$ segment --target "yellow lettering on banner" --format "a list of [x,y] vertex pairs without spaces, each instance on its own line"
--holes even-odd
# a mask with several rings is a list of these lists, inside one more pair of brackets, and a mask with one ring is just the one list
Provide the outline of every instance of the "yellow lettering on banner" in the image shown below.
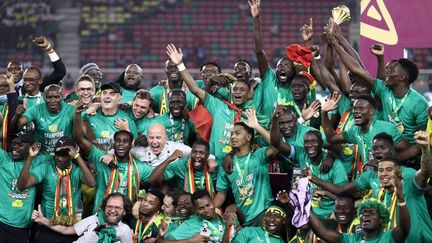
[[13,202],[12,203],[12,207],[16,207],[19,208],[23,207],[23,203],[22,200],[17,199]]
[[55,124],[51,125],[48,127],[48,128],[50,132],[57,132],[58,126]]
[[363,22],[360,23],[360,35],[378,42],[389,45],[396,45],[398,42],[398,35],[391,16],[386,6],[385,5],[384,0],[374,0],[378,6],[379,10],[377,10],[375,6],[371,4],[371,0],[361,0],[361,15],[367,10],[367,16],[378,21],[384,20],[388,28],[389,29],[382,29]]

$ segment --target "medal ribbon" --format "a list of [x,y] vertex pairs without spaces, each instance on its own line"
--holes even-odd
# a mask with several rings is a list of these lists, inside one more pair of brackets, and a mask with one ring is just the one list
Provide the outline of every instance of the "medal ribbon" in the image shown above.
[[[129,156],[127,168],[127,181],[128,179],[127,186],[128,190],[127,195],[129,199],[133,202],[134,202],[138,194],[139,190],[139,186],[140,178],[136,162],[131,156]],[[108,183],[107,188],[105,192],[105,195],[107,195],[114,192],[118,190],[120,182],[119,169],[117,168],[112,168]],[[115,161],[117,164],[117,159],[115,156]]]
[[358,144],[353,144],[353,151],[354,159],[354,163],[352,163],[351,176],[351,181],[354,181],[358,176],[358,172],[362,172],[364,163],[359,153],[358,152]]
[[169,139],[171,141],[183,143],[184,137],[185,124],[185,120],[184,118],[180,119],[182,120],[181,128],[179,132],[179,135],[176,139],[176,130],[174,124],[175,123],[174,119],[170,113],[169,116],[171,124],[171,135]]
[[[188,160],[187,166],[188,168],[186,172],[184,184],[184,189],[186,192],[193,193],[196,191],[195,185],[194,170],[193,165],[191,161],[191,159]],[[203,188],[205,182],[205,187],[206,189],[209,193],[212,198],[213,198],[215,193],[212,179],[211,178],[210,174],[208,171],[208,165],[206,162],[204,169],[204,175],[201,179],[200,184],[200,188]]]
[[8,150],[7,146],[8,136],[8,128],[9,124],[8,123],[8,119],[9,113],[8,104],[5,104],[2,109],[1,113],[3,117],[2,128],[2,148],[6,151]]
[[167,103],[168,96],[170,92],[170,89],[168,80],[167,79],[166,84],[167,88],[163,88],[162,95],[160,110],[159,114],[161,115],[167,112],[168,112],[169,107],[168,106],[168,101]]
[[289,241],[291,242],[295,242],[295,240],[299,243],[303,243],[305,242],[301,235],[300,230],[297,230],[296,235]]
[[[240,166],[236,155],[234,156],[234,160],[235,168],[242,181],[241,186],[242,184],[242,186],[246,184],[246,178],[248,175],[248,167],[250,160],[251,153],[248,153],[245,164],[243,170],[240,169]],[[237,189],[241,190],[240,187]]]
[[395,229],[393,228],[397,227],[397,224],[398,217],[397,215],[396,204],[397,200],[396,193],[393,192],[392,199],[391,197],[390,207],[387,206],[387,194],[389,193],[386,193],[384,188],[382,187],[381,187],[378,195],[379,201],[380,201],[389,209],[390,215],[390,221],[387,226],[387,230]]
[[396,127],[401,121],[398,113],[400,109],[401,109],[405,102],[408,96],[411,91],[411,89],[409,89],[407,93],[403,96],[399,104],[397,106],[396,103],[396,98],[392,93],[392,116],[396,124],[395,123]]
[[350,225],[347,230],[347,232],[343,232],[342,226],[339,224],[338,223],[337,230],[340,233],[353,233],[353,231],[356,225],[358,225],[360,222],[358,217],[357,217],[353,219]]
[[134,243],[141,243],[143,239],[144,239],[151,235],[154,223],[159,213],[160,212],[155,212],[150,219],[145,225],[143,228],[142,220],[140,219],[138,219],[135,227],[134,236]]
[[[70,166],[66,169],[62,170],[55,166],[55,170],[58,178],[55,191],[54,208],[54,214],[51,220],[53,224],[72,225],[76,219],[74,213],[74,207],[72,198],[72,187],[71,182],[70,175],[72,171],[72,166]],[[66,205],[63,205],[62,201],[64,194],[66,197]],[[66,185],[63,184],[64,179]]]
[[348,122],[349,118],[351,114],[351,110],[349,108],[341,117],[338,125],[336,129],[336,133],[339,133],[343,131],[345,127]]

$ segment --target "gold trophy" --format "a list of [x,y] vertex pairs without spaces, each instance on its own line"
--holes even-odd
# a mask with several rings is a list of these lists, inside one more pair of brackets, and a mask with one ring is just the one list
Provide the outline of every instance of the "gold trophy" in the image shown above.
[[338,25],[349,21],[350,19],[350,12],[349,8],[344,5],[340,5],[332,9],[332,15],[334,22]]
[[[348,7],[344,5],[340,5],[332,9],[332,17],[334,21],[337,25],[341,25],[341,24],[349,21],[351,17],[350,16],[350,11]],[[321,36],[322,41],[327,43],[328,41],[328,39],[326,33],[323,33]]]

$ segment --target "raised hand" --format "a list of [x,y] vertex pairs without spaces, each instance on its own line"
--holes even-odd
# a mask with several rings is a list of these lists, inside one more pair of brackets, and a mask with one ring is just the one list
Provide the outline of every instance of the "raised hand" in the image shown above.
[[324,28],[325,32],[327,35],[327,36],[330,40],[334,38],[336,33],[335,34],[335,29],[337,25],[334,22],[333,18],[330,17],[329,21],[328,22]]
[[312,175],[312,170],[308,167],[307,167],[303,169],[302,172],[303,177],[308,178],[310,180],[312,179],[313,173]]
[[313,37],[313,18],[310,18],[309,21],[309,26],[308,24],[304,24],[300,29],[301,34],[304,41],[311,41]]
[[371,46],[370,51],[371,53],[376,56],[383,56],[384,54],[384,45],[379,43],[375,43]]
[[15,115],[20,116],[26,111],[26,109],[24,105],[25,104],[21,104],[17,106],[16,110]]
[[100,159],[100,161],[106,165],[108,165],[112,162],[114,161],[114,155],[112,154],[107,154],[103,156]]
[[246,112],[246,116],[248,119],[248,121],[246,123],[248,126],[256,130],[259,125],[258,120],[256,116],[256,111],[253,109],[247,109]]
[[8,84],[10,85],[13,84],[14,86],[15,75],[12,73],[8,71],[7,70],[6,76],[7,80],[6,78]]
[[138,137],[136,141],[137,145],[144,147],[148,147],[148,141],[145,135],[144,135],[140,132],[138,132]]
[[230,212],[226,212],[224,217],[226,222],[226,225],[229,227],[233,225],[237,219],[238,218],[236,213]]
[[233,154],[230,153],[226,154],[226,155],[223,160],[222,166],[224,170],[227,174],[231,174],[233,171],[233,164],[232,155]]
[[166,53],[170,58],[173,63],[177,65],[181,64],[183,60],[183,54],[181,48],[177,49],[174,44],[168,44],[166,48]]
[[78,153],[75,147],[70,145],[66,146],[63,147],[66,149],[68,149],[68,153],[70,157],[74,158]]
[[96,115],[96,110],[98,109],[94,106],[90,106],[86,111],[86,112],[89,116],[93,116]]
[[278,119],[283,113],[283,112],[288,108],[284,106],[280,106],[278,105],[275,110],[273,116],[273,118]]
[[321,106],[321,103],[318,101],[320,100],[315,100],[307,107],[305,103],[302,110],[302,118],[306,121],[311,119],[319,110]]
[[124,130],[129,131],[129,124],[127,119],[119,118],[117,118],[114,123],[115,127],[120,130]]
[[401,179],[393,170],[393,175],[391,179],[390,177],[390,183],[393,187],[394,191],[400,200],[401,197],[402,199],[403,197],[403,193],[402,188]]
[[52,50],[52,46],[49,42],[44,36],[39,36],[41,37],[37,37],[33,39],[33,42],[39,47],[45,50],[45,51],[49,51]]
[[43,214],[41,210],[41,206],[39,203],[38,208],[38,210],[34,210],[31,217],[33,221],[39,224],[42,224],[44,222],[44,218],[45,219]]
[[341,97],[341,95],[337,92],[333,92],[326,100],[322,106],[321,105],[321,110],[326,112],[334,110],[337,108],[337,105]]
[[420,130],[414,133],[414,139],[416,143],[424,148],[428,149],[429,148],[430,140],[428,133],[424,131]]
[[288,204],[290,200],[288,192],[287,193],[284,189],[283,191],[280,191],[277,193],[276,200],[284,204]]
[[82,101],[78,100],[77,101],[75,104],[75,112],[79,114],[81,114],[87,107]]
[[41,146],[41,144],[39,143],[36,143],[32,144],[29,150],[28,156],[33,158],[36,157],[40,150]]
[[251,14],[253,18],[258,18],[260,13],[260,0],[248,0],[251,11]]

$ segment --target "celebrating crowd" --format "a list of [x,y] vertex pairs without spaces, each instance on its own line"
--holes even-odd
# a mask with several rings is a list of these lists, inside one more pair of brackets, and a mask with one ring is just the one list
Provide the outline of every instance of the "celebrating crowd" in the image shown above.
[[[242,58],[233,65],[234,73],[223,73],[217,62],[207,61],[200,66],[201,80],[195,80],[189,73],[181,49],[172,44],[166,46],[167,61],[164,68],[167,78],[149,90],[139,89],[144,72],[138,64],[129,64],[116,81],[104,82],[102,70],[94,62],[84,65],[73,92],[64,97],[60,83],[66,72],[66,67],[50,42],[44,37],[35,38],[33,43],[47,53],[54,70],[45,78],[38,67],[24,68],[19,60],[11,60],[7,66],[7,73],[0,75],[1,132],[0,167],[0,242],[104,242],[140,243],[145,242],[384,242],[432,242],[431,199],[432,156],[431,152],[432,114],[424,97],[410,86],[416,81],[419,71],[415,63],[404,58],[384,63],[384,47],[378,43],[371,47],[371,54],[377,57],[377,75],[372,77],[331,17],[326,25],[321,45],[326,47],[325,55],[313,41],[312,19],[300,28],[303,43],[289,45],[274,69],[269,64],[262,41],[259,0],[251,0],[249,4],[253,23],[253,40],[261,79],[252,78],[252,66]],[[283,172],[290,187],[275,193],[270,178],[271,171]],[[316,85],[320,85],[327,98],[321,102],[316,99]],[[339,62],[339,71],[335,71],[334,62]]]

